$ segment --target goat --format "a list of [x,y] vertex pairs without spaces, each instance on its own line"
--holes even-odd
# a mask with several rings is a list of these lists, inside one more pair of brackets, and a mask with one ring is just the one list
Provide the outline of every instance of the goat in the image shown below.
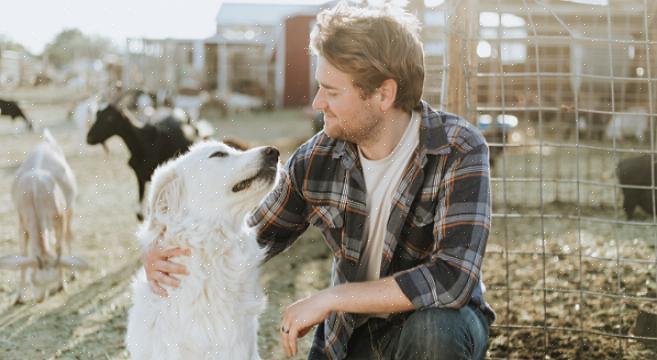
[[[14,303],[23,303],[25,296],[25,283],[26,277],[32,286],[34,298],[40,302],[47,296],[51,290],[58,291],[63,288],[63,268],[86,268],[88,264],[83,260],[71,255],[73,204],[76,192],[76,183],[74,175],[65,158],[63,152],[46,129],[43,134],[44,140],[29,155],[17,171],[12,187],[11,193],[19,218],[19,237],[21,255],[17,255],[0,257],[0,268],[15,270],[20,270],[21,274],[17,297]],[[69,256],[62,256],[62,246],[65,242]]]
[[103,143],[109,138],[115,135],[121,137],[131,153],[131,157],[128,163],[135,173],[138,184],[138,203],[137,218],[143,221],[143,213],[142,204],[146,184],[150,179],[155,168],[167,160],[187,151],[193,140],[194,129],[183,120],[170,116],[154,124],[140,124],[129,110],[120,108],[112,103],[97,112],[96,121],[90,129],[87,135],[87,143],[91,145]]
[[173,99],[174,104],[177,108],[181,108],[188,114],[192,121],[197,121],[200,117],[200,111],[201,107],[209,98],[208,93],[204,91],[198,92],[184,91],[180,91]]
[[80,134],[80,150],[82,150],[84,144],[86,144],[85,138],[88,131],[92,125],[95,121],[96,114],[98,110],[99,105],[98,104],[97,96],[92,96],[86,99],[85,99],[78,104],[75,108],[72,113],[72,117],[77,127]]
[[606,130],[606,136],[609,140],[613,139],[621,140],[625,137],[632,136],[642,143],[649,128],[649,117],[645,108],[638,106],[629,108],[626,113],[617,113],[612,116]]
[[33,129],[33,125],[31,121],[25,116],[23,112],[15,101],[9,101],[0,99],[0,115],[8,116],[12,118],[12,122],[16,117],[22,117],[26,124],[29,130],[32,131]]
[[131,111],[141,113],[148,107],[154,107],[157,103],[157,95],[146,91],[141,89],[129,89],[121,93],[120,93],[113,103],[122,108],[126,108]]

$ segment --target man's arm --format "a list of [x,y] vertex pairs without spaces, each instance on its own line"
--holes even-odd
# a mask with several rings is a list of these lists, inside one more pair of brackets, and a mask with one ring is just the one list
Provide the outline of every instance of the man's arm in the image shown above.
[[[480,134],[473,134],[470,145],[465,140],[461,145],[466,147],[447,172],[441,186],[446,190],[436,213],[438,217],[434,226],[437,247],[428,262],[380,280],[358,283],[350,283],[327,289],[290,305],[284,313],[281,335],[281,340],[287,355],[296,354],[296,340],[327,317],[331,311],[372,314],[400,312],[435,307],[459,308],[467,304],[474,289],[478,282],[490,226],[490,204],[488,148]],[[287,335],[284,330],[290,330]]]
[[460,139],[460,143],[454,146],[460,151],[452,166],[447,169],[440,187],[445,190],[439,198],[434,226],[434,236],[436,240],[436,248],[429,261],[416,267],[394,274],[394,278],[403,292],[412,302],[417,310],[434,307],[449,308],[460,308],[469,302],[473,291],[478,284],[491,222],[491,215],[488,148],[482,136],[478,133],[471,132],[469,136]]
[[276,188],[267,196],[263,202],[248,220],[249,225],[257,228],[257,240],[260,246],[267,249],[266,261],[286,249],[306,230],[309,225],[305,218],[307,205],[299,190],[297,178],[300,169],[295,169],[298,160],[294,157],[289,160],[285,171],[280,171],[280,181]]
[[303,336],[314,326],[322,322],[332,312],[358,313],[363,314],[396,313],[409,311],[415,308],[413,304],[406,296],[392,277],[364,282],[348,283],[325,289],[313,295],[298,301],[287,307],[283,314],[281,330],[281,339],[285,353],[289,356],[295,355],[297,350],[296,345],[297,338]]

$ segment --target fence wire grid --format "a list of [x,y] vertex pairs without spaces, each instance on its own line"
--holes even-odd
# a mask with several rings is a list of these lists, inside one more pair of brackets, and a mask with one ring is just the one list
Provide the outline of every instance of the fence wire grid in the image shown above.
[[[424,9],[424,39],[433,37],[447,44],[451,35],[476,43],[476,56],[461,58],[476,68],[475,81],[468,102],[476,105],[468,116],[485,134],[491,148],[493,220],[483,271],[488,300],[499,315],[491,331],[489,358],[657,358],[657,216],[655,210],[655,143],[657,47],[657,2],[645,0],[574,0],[450,1]],[[445,89],[445,75],[452,66],[446,61],[449,49],[424,44],[427,51],[428,84],[424,94],[438,107],[445,108],[439,96]],[[447,24],[463,5],[477,14],[474,34],[452,29]],[[637,183],[620,183],[617,171],[619,163],[643,156],[646,164],[632,171]],[[629,219],[622,206],[626,190],[632,190],[653,209],[638,210]]]

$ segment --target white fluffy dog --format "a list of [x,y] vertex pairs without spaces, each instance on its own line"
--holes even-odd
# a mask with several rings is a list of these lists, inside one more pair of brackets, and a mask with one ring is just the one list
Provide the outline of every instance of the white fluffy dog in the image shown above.
[[256,207],[273,187],[278,179],[278,151],[270,146],[243,151],[236,150],[220,142],[210,141],[194,145],[186,154],[159,167],[154,173],[148,203],[148,214],[137,235],[143,248],[156,241],[162,248],[182,247],[189,248],[192,255],[179,257],[172,260],[186,266],[190,274],[181,278],[181,286],[176,289],[168,289],[169,296],[163,299],[151,291],[143,270],[138,273],[133,285],[133,306],[130,310],[125,343],[133,359],[259,359],[257,348],[258,317],[266,307],[266,300],[258,283],[258,268],[266,253],[256,242],[254,230],[246,226],[246,215]]

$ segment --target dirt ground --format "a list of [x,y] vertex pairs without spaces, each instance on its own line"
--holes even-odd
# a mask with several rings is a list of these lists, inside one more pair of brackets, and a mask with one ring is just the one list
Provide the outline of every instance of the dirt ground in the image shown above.
[[[123,143],[117,137],[108,141],[109,155],[99,147],[78,146],[80,137],[72,121],[66,118],[74,103],[70,100],[82,98],[83,94],[57,89],[42,89],[0,93],[0,97],[20,99],[26,113],[35,122],[37,133],[27,133],[21,121],[11,122],[6,116],[0,119],[0,255],[17,253],[17,218],[9,193],[14,172],[30,150],[39,141],[41,128],[48,127],[62,147],[77,178],[79,188],[73,225],[76,240],[73,246],[74,252],[92,264],[92,270],[79,273],[77,278],[68,284],[67,290],[50,297],[42,303],[11,307],[18,276],[18,272],[0,271],[0,359],[127,359],[128,355],[123,346],[127,310],[130,305],[130,281],[140,265],[134,233],[138,224],[134,214],[137,187],[134,175],[127,165],[129,155]],[[269,306],[261,321],[260,354],[265,359],[284,359],[283,353],[278,345],[278,327],[281,309],[293,301],[327,285],[330,262],[325,246],[318,233],[309,231],[290,252],[267,263],[263,270],[262,282],[268,294]],[[227,136],[247,140],[251,145],[276,144],[286,158],[298,143],[311,134],[311,125],[301,111],[284,111],[275,113],[238,114],[213,121],[218,137]],[[311,340],[309,335],[300,345],[302,352],[308,350]],[[285,258],[304,258],[304,262],[291,260]]]
[[[541,359],[657,359],[655,348],[636,340],[622,338],[635,334],[634,325],[640,309],[648,309],[654,314],[657,295],[655,291],[655,247],[647,243],[656,241],[654,231],[639,231],[609,224],[579,224],[575,221],[544,221],[545,242],[536,231],[542,224],[526,220],[508,220],[505,228],[503,219],[497,218],[484,261],[484,279],[487,286],[487,300],[497,312],[498,318],[491,332],[489,354],[491,358]],[[561,205],[548,210],[567,212]],[[567,329],[584,329],[583,333]],[[613,337],[602,333],[618,335]]]
[[[628,226],[568,220],[536,220],[513,216],[537,212],[536,208],[497,207],[495,213],[509,213],[509,218],[495,217],[484,265],[484,279],[488,287],[487,299],[498,313],[498,320],[491,334],[489,358],[593,359],[610,358],[648,359],[657,356],[652,349],[635,340],[622,340],[594,334],[568,331],[562,328],[580,328],[624,336],[630,333],[639,307],[655,303],[655,229],[643,226]],[[41,88],[14,92],[0,92],[0,97],[18,98],[39,130],[47,126],[63,147],[77,178],[79,189],[73,226],[76,237],[74,252],[92,264],[92,269],[78,274],[65,291],[50,297],[42,303],[11,307],[18,273],[0,270],[0,359],[128,359],[123,345],[127,310],[130,305],[130,280],[140,265],[134,233],[138,224],[134,214],[136,199],[136,179],[127,165],[128,153],[120,139],[108,141],[109,155],[99,147],[79,146],[80,134],[66,117],[74,102],[85,95],[60,89]],[[284,359],[277,333],[281,309],[290,303],[328,285],[330,264],[329,254],[318,233],[311,229],[289,251],[265,264],[261,279],[269,300],[269,307],[262,317],[259,344],[262,359]],[[311,124],[299,110],[272,113],[239,114],[213,121],[218,137],[227,136],[244,139],[253,144],[277,144],[285,156],[311,132]],[[27,153],[39,140],[39,133],[26,133],[23,124],[2,117],[0,123],[0,255],[17,253],[17,219],[9,194],[13,174]],[[553,214],[578,214],[572,205],[548,204],[543,212]],[[609,218],[616,216],[612,209],[599,207],[579,208],[580,213]],[[300,343],[300,354],[307,352],[312,336],[307,336]],[[643,263],[626,262],[622,259],[642,259]]]

